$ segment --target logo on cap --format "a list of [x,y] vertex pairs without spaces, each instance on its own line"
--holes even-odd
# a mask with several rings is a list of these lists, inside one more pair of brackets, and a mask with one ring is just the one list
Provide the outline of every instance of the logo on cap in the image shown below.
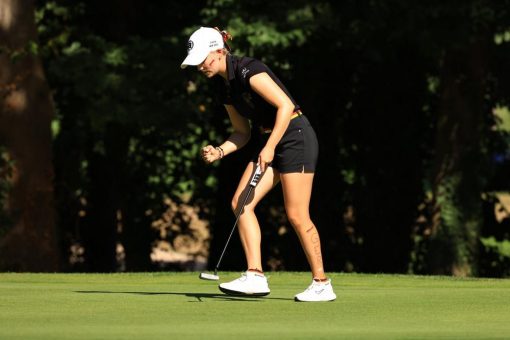
[[192,40],[189,40],[188,43],[188,52],[193,48],[194,44]]

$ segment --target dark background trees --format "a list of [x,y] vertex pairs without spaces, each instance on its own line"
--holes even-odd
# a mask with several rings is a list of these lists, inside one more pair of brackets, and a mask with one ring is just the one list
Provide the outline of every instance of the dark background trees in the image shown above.
[[[509,274],[508,206],[503,203],[508,191],[509,137],[508,88],[509,2],[476,1],[420,4],[403,1],[295,1],[291,3],[279,1],[104,1],[83,2],[45,1],[35,2],[35,19],[27,20],[24,27],[36,24],[39,33],[10,48],[13,32],[2,31],[2,59],[6,70],[21,67],[30,60],[42,60],[55,104],[50,112],[34,111],[35,117],[53,117],[39,123],[38,128],[53,132],[52,151],[43,139],[29,148],[32,154],[53,155],[54,180],[50,174],[43,179],[53,182],[54,198],[45,199],[44,218],[55,221],[44,226],[58,231],[29,251],[40,257],[42,247],[59,253],[58,271],[96,271],[178,269],[200,269],[209,255],[214,263],[233,221],[228,203],[250,150],[244,150],[208,168],[199,162],[198,151],[203,144],[220,142],[228,132],[227,117],[214,98],[208,83],[191,69],[180,70],[188,35],[200,25],[226,27],[234,36],[234,53],[261,58],[283,79],[318,132],[321,153],[311,211],[322,233],[327,270],[346,271],[504,276]],[[263,256],[268,269],[307,270],[297,239],[284,216],[281,193],[275,189],[259,207],[264,240]],[[15,249],[26,249],[28,240],[10,240],[8,232],[14,228],[15,180],[13,174],[22,162],[16,158],[16,145],[29,141],[10,123],[0,121],[0,201],[5,207],[0,215],[1,243]],[[223,268],[236,270],[244,268],[239,242],[233,241]],[[0,119],[5,119],[6,92],[11,82],[2,70],[2,109]],[[16,270],[43,270],[7,259],[2,268]],[[35,230],[44,224],[36,224],[25,231]]]

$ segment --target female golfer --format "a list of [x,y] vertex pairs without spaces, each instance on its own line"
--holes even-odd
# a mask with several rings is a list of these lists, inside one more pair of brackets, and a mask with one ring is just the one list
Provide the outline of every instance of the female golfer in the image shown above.
[[227,41],[230,37],[228,33],[215,28],[201,27],[190,36],[188,43],[188,54],[180,67],[194,66],[207,77],[215,81],[218,87],[220,99],[224,104],[233,127],[233,132],[224,143],[216,147],[209,145],[202,149],[202,157],[206,163],[211,163],[224,157],[243,147],[250,139],[252,134],[256,134],[260,143],[257,153],[244,171],[232,201],[232,210],[239,209],[238,204],[246,193],[249,181],[258,164],[264,173],[239,218],[239,232],[247,262],[247,271],[239,278],[230,282],[220,284],[219,288],[224,293],[234,295],[252,295],[263,296],[270,293],[267,280],[263,272],[261,257],[261,232],[254,210],[259,201],[275,186],[281,181],[287,217],[298,235],[311,269],[313,277],[311,285],[304,291],[295,296],[295,301],[331,301],[336,299],[330,280],[326,277],[323,266],[319,234],[309,215],[309,205],[318,153],[318,143],[314,130],[287,89],[266,65],[256,59],[231,55]]

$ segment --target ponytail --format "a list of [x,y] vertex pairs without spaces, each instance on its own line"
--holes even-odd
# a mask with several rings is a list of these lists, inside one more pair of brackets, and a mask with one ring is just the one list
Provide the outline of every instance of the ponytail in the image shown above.
[[217,27],[214,27],[222,36],[225,48],[226,48],[228,52],[231,52],[231,49],[227,42],[229,40],[233,40],[233,38],[231,34],[227,31],[225,30],[221,30]]

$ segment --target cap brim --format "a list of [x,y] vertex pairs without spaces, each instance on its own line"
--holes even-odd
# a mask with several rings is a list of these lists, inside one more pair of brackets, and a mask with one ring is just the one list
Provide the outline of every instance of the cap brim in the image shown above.
[[188,54],[188,55],[182,63],[181,65],[181,69],[183,69],[187,67],[188,66],[194,66],[198,65],[204,61],[206,59],[209,52],[205,51],[206,52]]

